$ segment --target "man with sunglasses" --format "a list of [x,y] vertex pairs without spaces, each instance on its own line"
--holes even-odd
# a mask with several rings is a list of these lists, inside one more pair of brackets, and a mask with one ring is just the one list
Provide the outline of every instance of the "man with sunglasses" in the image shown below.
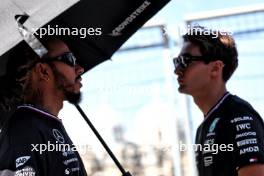
[[81,97],[80,88],[82,87],[80,75],[85,71],[82,67],[76,63],[76,59],[64,42],[56,39],[49,39],[43,42],[48,51],[46,55],[41,58],[24,42],[20,43],[11,53],[7,69],[8,80],[17,80],[8,88],[19,91],[13,99],[17,99],[20,104],[1,130],[0,137],[0,176],[22,175],[39,176],[60,176],[64,175],[79,176],[87,176],[81,159],[58,116],[59,111],[62,109],[64,100],[74,104],[79,102]]
[[[199,176],[264,176],[264,125],[261,117],[248,102],[228,92],[226,88],[226,83],[234,72],[238,65],[238,55],[234,39],[226,33],[212,31],[209,34],[207,29],[200,27],[194,27],[191,34],[186,33],[183,37],[184,42],[182,48],[178,57],[174,58],[175,72],[179,86],[178,91],[192,96],[196,104],[204,115],[204,120],[199,127],[196,134],[196,144],[203,147],[197,148],[196,157]],[[215,153],[215,146],[217,146],[218,151]]]

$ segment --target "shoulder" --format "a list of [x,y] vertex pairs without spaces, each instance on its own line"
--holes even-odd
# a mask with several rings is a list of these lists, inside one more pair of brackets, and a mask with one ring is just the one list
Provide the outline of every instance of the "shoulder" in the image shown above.
[[37,129],[37,128],[40,123],[40,119],[42,118],[39,118],[38,114],[32,111],[25,108],[19,108],[21,109],[17,109],[10,118],[7,124],[8,125],[8,129],[12,131],[15,130],[26,130],[22,132],[25,132],[29,130],[32,131]]
[[18,108],[13,114],[3,128],[3,133],[10,138],[14,138],[19,141],[23,139],[23,140],[35,138],[39,138],[47,135],[47,132],[49,132],[51,127],[61,125],[59,121],[53,118],[49,117],[45,114],[30,108]]
[[9,126],[13,126],[30,127],[34,129],[38,128],[43,129],[41,128],[45,128],[45,126],[51,126],[61,124],[60,120],[48,113],[40,110],[33,107],[25,106],[26,107],[21,107],[16,110],[11,117],[9,121]]
[[229,95],[229,96],[226,101],[225,104],[226,107],[229,107],[227,108],[233,111],[231,112],[244,113],[256,113],[258,114],[251,104],[245,100],[235,95]]
[[219,115],[221,115],[224,117],[221,117],[222,121],[225,122],[233,123],[245,121],[257,121],[261,123],[263,123],[263,121],[260,115],[259,114],[253,107],[250,103],[235,95],[231,95],[231,93],[226,99],[219,111]]
[[228,97],[223,104],[217,114],[219,118],[216,118],[219,120],[218,125],[221,132],[223,136],[227,136],[231,138],[234,140],[246,135],[247,136],[251,136],[255,134],[259,136],[260,139],[263,138],[264,132],[264,125],[263,120],[256,110],[246,101],[237,96],[233,95],[229,95]]
[[32,140],[40,137],[38,137],[39,135],[41,130],[40,125],[41,122],[35,113],[31,111],[29,111],[25,109],[17,109],[9,119],[3,128],[3,137],[8,138],[9,140],[12,144],[25,143],[28,141],[32,141]]

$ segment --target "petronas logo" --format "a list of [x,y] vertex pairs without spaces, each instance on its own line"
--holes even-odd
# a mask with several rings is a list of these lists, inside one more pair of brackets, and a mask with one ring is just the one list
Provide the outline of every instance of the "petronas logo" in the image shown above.
[[213,132],[216,126],[216,125],[220,119],[221,118],[218,118],[214,119],[214,120],[210,126],[209,131],[209,133]]

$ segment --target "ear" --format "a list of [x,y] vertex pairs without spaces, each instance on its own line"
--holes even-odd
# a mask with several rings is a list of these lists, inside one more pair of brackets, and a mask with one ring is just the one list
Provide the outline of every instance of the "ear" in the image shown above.
[[211,75],[214,77],[218,77],[218,76],[222,77],[222,73],[224,65],[225,64],[221,61],[219,60],[215,60],[217,61],[210,62],[211,66]]
[[37,63],[35,67],[34,66],[34,71],[38,77],[38,78],[40,81],[44,81],[46,82],[51,79],[52,73],[52,72],[48,64],[44,63]]

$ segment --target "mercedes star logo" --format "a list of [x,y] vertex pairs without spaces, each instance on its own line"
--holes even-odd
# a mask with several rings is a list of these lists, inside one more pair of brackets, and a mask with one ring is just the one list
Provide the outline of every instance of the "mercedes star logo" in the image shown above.
[[52,131],[55,138],[59,143],[64,143],[65,142],[64,138],[62,134],[59,130],[55,129],[52,130]]

